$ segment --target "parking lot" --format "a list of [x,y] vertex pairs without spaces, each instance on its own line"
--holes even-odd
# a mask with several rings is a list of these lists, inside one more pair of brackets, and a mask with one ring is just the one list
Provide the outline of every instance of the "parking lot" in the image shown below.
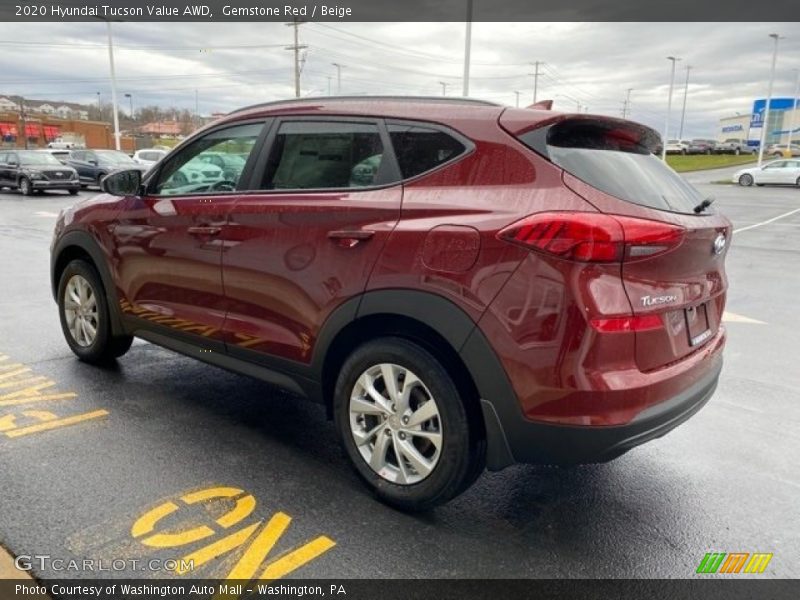
[[[44,554],[61,559],[124,560],[99,577],[180,577],[147,560],[194,559],[196,577],[413,578],[442,577],[589,578],[692,577],[706,552],[773,553],[763,577],[797,577],[800,545],[797,499],[800,492],[800,382],[797,301],[800,296],[800,189],[713,185],[730,171],[686,174],[731,219],[736,229],[727,264],[729,279],[726,363],[716,396],[698,415],[673,432],[610,463],[568,469],[520,465],[485,475],[466,493],[444,507],[419,515],[406,515],[375,502],[352,472],[322,409],[261,382],[229,373],[140,341],[115,367],[103,370],[77,362],[63,340],[49,286],[49,243],[57,211],[76,200],[61,192],[29,197],[5,190],[0,195],[0,310],[0,478],[0,541],[14,556]],[[86,577],[87,573],[60,571],[52,562],[41,562],[32,571],[39,577]]]

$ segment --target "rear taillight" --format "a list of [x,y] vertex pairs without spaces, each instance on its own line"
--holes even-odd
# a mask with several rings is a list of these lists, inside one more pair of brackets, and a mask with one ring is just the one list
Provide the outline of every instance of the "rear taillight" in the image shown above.
[[582,212],[545,212],[532,215],[508,226],[498,233],[498,238],[536,251],[540,251],[566,259],[584,262],[612,262],[631,261],[655,256],[673,249],[681,243],[685,233],[683,228],[666,223],[624,216]]

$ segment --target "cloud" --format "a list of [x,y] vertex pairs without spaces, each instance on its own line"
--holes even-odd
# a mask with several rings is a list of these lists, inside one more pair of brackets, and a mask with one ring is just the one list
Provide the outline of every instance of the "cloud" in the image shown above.
[[[575,110],[578,103],[595,113],[619,115],[627,88],[632,88],[630,117],[661,130],[665,122],[669,78],[668,54],[680,57],[676,73],[671,128],[675,133],[680,115],[687,64],[691,65],[684,137],[713,135],[720,117],[749,112],[754,98],[766,96],[772,45],[769,32],[783,33],[773,94],[788,97],[794,89],[794,68],[800,68],[800,37],[795,23],[474,23],[470,95],[513,105],[518,91],[523,105],[532,101],[534,61],[541,61],[537,98],[554,98],[558,110]],[[153,104],[194,109],[196,91],[201,112],[225,111],[253,103],[293,96],[293,53],[284,48],[292,43],[292,30],[283,23],[121,23],[113,23],[119,94],[131,93],[137,106]],[[301,93],[320,96],[337,89],[335,62],[342,65],[342,94],[442,94],[461,95],[464,42],[464,23],[307,23],[300,26],[300,42],[305,45]],[[80,23],[26,23],[24,29],[0,42],[3,77],[0,94],[21,94],[32,98],[96,103],[98,90],[106,102],[110,100],[105,23]]]

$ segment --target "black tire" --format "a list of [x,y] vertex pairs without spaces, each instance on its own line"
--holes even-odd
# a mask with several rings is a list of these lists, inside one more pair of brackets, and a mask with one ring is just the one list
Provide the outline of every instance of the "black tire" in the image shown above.
[[[334,399],[334,415],[341,442],[357,473],[380,500],[394,507],[408,511],[427,510],[450,500],[467,489],[485,469],[485,442],[483,438],[483,428],[476,418],[471,418],[463,396],[447,371],[435,357],[419,345],[402,338],[386,337],[368,342],[356,349],[345,361],[336,384]],[[372,469],[358,450],[351,430],[349,410],[350,398],[358,379],[367,369],[382,363],[396,364],[409,370],[419,378],[435,400],[439,413],[442,440],[437,463],[431,472],[421,481],[410,484],[399,484],[388,480]],[[385,435],[383,429],[376,435]]]
[[101,184],[102,179],[108,174],[106,173],[102,173],[102,172],[97,175],[95,184],[98,188],[102,189]]
[[687,153],[686,149],[682,149],[681,152],[682,155],[686,155]]
[[739,185],[744,186],[752,186],[754,181],[752,175],[746,173],[742,175],[741,175],[738,180]]
[[[110,362],[126,353],[132,344],[133,337],[128,335],[116,336],[112,335],[109,308],[102,281],[94,266],[84,260],[77,259],[70,262],[62,272],[58,288],[58,298],[59,316],[63,335],[74,354],[82,361],[93,364],[105,364]],[[96,301],[97,312],[96,319],[96,334],[91,344],[82,346],[73,336],[69,329],[65,308],[65,296],[68,282],[75,275],[82,277],[89,285]]]
[[32,196],[34,192],[33,186],[30,181],[27,177],[21,177],[18,186],[21,192],[25,196]]
[[734,155],[738,156],[739,154],[740,156],[741,152],[739,148],[736,148],[734,151]]
[[800,177],[798,177],[798,179],[796,181],[796,186],[800,187]]
[[78,190],[76,189],[69,189],[68,192],[70,195],[74,196],[78,194]]

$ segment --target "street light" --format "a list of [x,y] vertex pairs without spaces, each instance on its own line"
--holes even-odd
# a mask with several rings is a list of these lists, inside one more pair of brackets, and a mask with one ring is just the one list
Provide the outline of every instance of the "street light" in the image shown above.
[[773,85],[777,58],[778,42],[781,38],[778,33],[773,33],[768,36],[774,39],[774,46],[771,67],[768,91],[762,124],[761,136],[759,145],[758,166],[762,165],[764,151],[769,120],[769,116]]
[[515,94],[516,98],[516,103],[515,105],[518,109],[519,107],[520,94],[521,92],[519,91],[514,91],[513,93]]
[[693,66],[689,65],[686,65],[686,75],[684,92],[682,108],[681,116],[678,139],[681,140],[684,126],[686,108],[688,92],[689,78],[690,72]]
[[442,81],[437,82],[442,86],[442,95],[445,96],[447,95],[447,83]]
[[133,105],[132,94],[130,93],[125,93],[124,96],[129,99],[130,107],[130,116],[133,121],[134,119],[134,114]]
[[793,109],[789,127],[788,138],[786,148],[789,152],[789,156],[791,156],[791,146],[792,138],[798,107],[798,95],[800,92],[800,69],[794,69],[796,76],[795,88],[793,98]]
[[666,160],[666,150],[668,135],[670,117],[675,74],[676,62],[682,59],[671,56],[666,57],[671,61],[671,72],[668,99],[668,104],[663,136],[662,143],[662,160]]
[[466,23],[464,61],[462,96],[466,98],[469,94],[470,63],[472,28],[473,6],[473,0],[467,0]]

